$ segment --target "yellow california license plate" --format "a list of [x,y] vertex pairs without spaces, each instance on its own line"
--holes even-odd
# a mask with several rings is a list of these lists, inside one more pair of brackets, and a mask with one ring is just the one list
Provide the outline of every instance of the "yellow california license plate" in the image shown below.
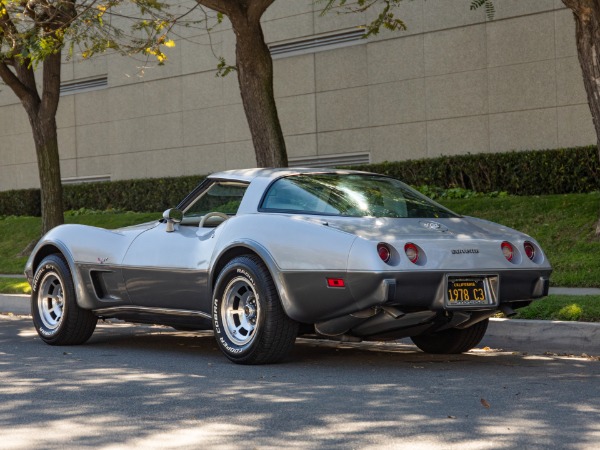
[[447,293],[448,305],[476,305],[487,304],[488,300],[486,296],[485,281],[483,278],[479,278],[475,279],[471,278],[451,278],[448,280]]

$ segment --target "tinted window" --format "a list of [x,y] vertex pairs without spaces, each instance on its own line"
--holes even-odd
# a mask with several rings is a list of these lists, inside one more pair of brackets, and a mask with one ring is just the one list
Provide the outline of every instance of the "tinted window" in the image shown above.
[[366,216],[400,218],[433,218],[456,217],[454,213],[440,206],[401,182],[391,178],[373,175],[353,174],[310,174],[291,176],[277,180],[270,188],[261,204],[263,210],[360,217]]

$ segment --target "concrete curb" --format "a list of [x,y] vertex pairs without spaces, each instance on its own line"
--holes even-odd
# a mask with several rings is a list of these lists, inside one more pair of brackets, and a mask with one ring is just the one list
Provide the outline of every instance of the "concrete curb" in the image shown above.
[[31,310],[30,309],[30,295],[6,294],[0,294],[0,313],[10,313],[18,315],[29,315]]
[[[600,355],[600,323],[569,322],[553,321],[529,320],[491,319],[487,332],[479,347],[487,347],[509,351],[540,353],[548,352],[557,353]],[[18,315],[30,315],[29,295],[16,295],[0,294],[0,313],[10,313]]]
[[480,345],[507,350],[525,352],[543,352],[596,355],[600,355],[600,323],[575,322],[559,321],[531,320],[491,319],[488,329]]

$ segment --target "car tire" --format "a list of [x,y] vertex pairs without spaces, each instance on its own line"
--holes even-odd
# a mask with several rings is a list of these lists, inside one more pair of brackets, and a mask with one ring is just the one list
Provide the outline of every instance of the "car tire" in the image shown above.
[[252,255],[245,255],[234,258],[221,270],[215,286],[212,311],[214,333],[219,348],[232,362],[240,364],[263,364],[279,362],[286,357],[292,348],[298,332],[298,323],[289,318],[283,309],[274,283],[268,270],[260,258]]
[[95,329],[98,319],[90,312],[79,307],[77,303],[73,281],[69,267],[65,259],[60,254],[52,254],[43,259],[36,271],[34,278],[31,297],[31,311],[34,325],[41,339],[49,345],[75,345],[82,344],[90,338]]
[[452,329],[446,330],[436,333],[427,334],[411,337],[411,339],[418,348],[427,353],[438,354],[457,354],[469,351],[477,345],[482,339],[488,327],[489,318],[464,329]]

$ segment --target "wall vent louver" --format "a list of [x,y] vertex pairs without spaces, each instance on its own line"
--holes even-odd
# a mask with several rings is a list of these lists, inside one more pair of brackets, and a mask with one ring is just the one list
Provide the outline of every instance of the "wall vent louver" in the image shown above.
[[291,158],[289,161],[289,167],[305,167],[312,168],[321,167],[330,168],[344,166],[353,166],[366,164],[370,163],[370,153],[358,153],[356,154],[344,154],[323,156],[319,156],[296,158]]
[[96,175],[92,176],[68,177],[61,180],[63,185],[74,184],[92,183],[97,182],[105,182],[111,180],[111,175]]
[[364,38],[366,30],[362,28],[355,28],[350,30],[307,38],[297,39],[282,43],[268,45],[273,59],[274,59],[334,49],[367,42]]
[[60,96],[71,95],[86,92],[108,88],[107,76],[90,79],[70,81],[61,84],[60,91]]

